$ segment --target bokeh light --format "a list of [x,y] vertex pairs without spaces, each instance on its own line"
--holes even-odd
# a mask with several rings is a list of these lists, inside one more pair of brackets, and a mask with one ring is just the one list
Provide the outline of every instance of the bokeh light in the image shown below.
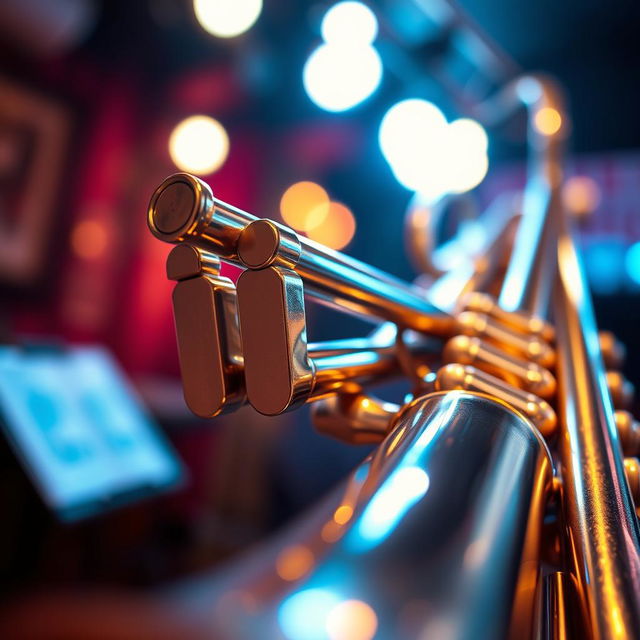
[[370,8],[360,2],[354,1],[344,1],[336,4],[328,10],[323,19],[321,26],[321,33],[325,42],[331,44],[338,44],[345,43],[353,45],[370,45],[375,39],[378,32],[378,23],[375,15]]
[[640,285],[640,241],[630,246],[627,251],[625,258],[625,266],[629,277],[635,284]]
[[475,120],[468,118],[461,118],[451,122],[448,127],[448,140],[454,144],[459,151],[463,151],[467,148],[471,148],[473,152],[480,150],[487,151],[489,142],[487,134],[484,128]]
[[94,259],[103,255],[106,250],[108,243],[108,234],[104,225],[100,222],[93,220],[85,220],[76,224],[72,230],[71,235],[71,247],[75,254],[84,259]]
[[371,46],[354,46],[342,44],[322,44],[308,57],[303,70],[303,85],[310,99],[319,107],[329,112],[341,112],[352,108],[366,99],[378,88],[382,77],[382,63],[378,52]]
[[562,194],[564,205],[569,211],[580,218],[586,217],[596,209],[600,203],[601,197],[600,189],[596,181],[587,176],[573,176],[567,180],[563,187]]
[[322,224],[328,215],[330,202],[327,192],[318,184],[308,181],[303,181],[291,185],[282,196],[280,204],[280,210],[283,220],[294,229],[300,231],[308,231]]
[[334,514],[333,518],[336,523],[340,525],[346,524],[351,518],[353,514],[353,509],[350,505],[344,504],[337,508]]
[[536,130],[543,135],[552,135],[556,133],[560,130],[562,123],[562,119],[560,113],[555,109],[551,107],[544,107],[535,114],[533,123]]
[[340,602],[340,598],[333,592],[325,589],[313,588],[294,593],[285,600],[279,608],[278,619],[282,630],[286,638],[290,640],[326,640],[327,634],[325,627],[328,615]]
[[370,640],[374,637],[378,624],[376,613],[367,603],[356,599],[339,602],[328,614],[326,624],[326,630],[330,640]]
[[434,201],[448,193],[463,193],[477,186],[486,175],[488,168],[488,137],[483,127],[474,120],[464,118],[448,123],[440,110],[430,102],[419,99],[410,99],[399,102],[389,109],[382,120],[379,131],[379,141],[380,147],[396,178],[403,186],[418,193],[427,201]]
[[433,103],[420,99],[408,99],[399,102],[392,106],[384,115],[379,130],[379,143],[384,156],[390,164],[407,152],[411,152],[412,145],[407,143],[415,135],[419,135],[419,140],[416,140],[415,148],[420,143],[429,145],[433,143],[441,133],[446,124],[445,116]]
[[298,579],[308,573],[315,563],[313,554],[308,547],[301,545],[294,545],[285,548],[278,556],[276,562],[276,570],[280,578],[286,581],[293,581]]
[[263,4],[262,0],[194,0],[193,4],[196,17],[201,26],[209,33],[217,37],[228,38],[237,36],[247,31],[257,20],[261,12]]
[[488,171],[488,156],[485,154],[467,154],[463,152],[459,155],[456,155],[449,166],[449,174],[447,177],[447,191],[453,193],[464,193],[476,187],[484,178]]
[[589,284],[594,293],[602,295],[610,295],[618,291],[622,288],[626,277],[625,272],[628,268],[628,252],[625,252],[625,245],[622,239],[617,237],[603,237],[592,240],[584,249],[586,273]]
[[169,152],[172,160],[177,167],[184,171],[200,175],[206,175],[218,170],[224,163],[229,153],[229,138],[223,126],[216,120],[210,117],[202,115],[195,115],[184,120],[177,125],[172,132],[169,141]]
[[356,224],[355,219],[351,211],[345,205],[335,202],[330,202],[329,208],[326,218],[318,225],[308,230],[307,234],[309,238],[326,246],[332,249],[339,250],[347,246],[354,236],[356,228]]

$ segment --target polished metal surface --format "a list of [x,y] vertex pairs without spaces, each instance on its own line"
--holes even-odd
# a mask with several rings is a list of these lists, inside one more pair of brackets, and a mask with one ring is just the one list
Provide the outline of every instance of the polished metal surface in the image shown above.
[[[426,396],[405,407],[385,442],[354,471],[345,485],[298,526],[224,576],[224,593],[207,601],[212,621],[212,638],[297,638],[312,624],[318,638],[428,638],[469,640],[531,637],[544,508],[552,477],[551,459],[543,439],[527,420],[499,401],[464,391]],[[333,635],[332,629],[351,629],[352,635]]]
[[465,335],[460,335],[449,340],[445,345],[443,351],[443,362],[448,363],[457,363],[479,367],[491,374],[504,379],[512,385],[537,395],[542,398],[551,398],[556,392],[556,380],[549,370],[533,362],[514,356],[476,337],[469,337]]
[[178,245],[171,251],[167,263],[167,276],[178,281],[173,292],[173,309],[185,402],[192,412],[203,418],[209,418],[236,408],[245,402],[244,366],[238,322],[236,292],[232,281],[218,274],[220,263],[216,257],[186,245]]
[[[202,181],[187,174],[177,174],[166,179],[153,194],[148,211],[148,223],[151,230],[159,239],[174,243],[186,241],[235,264],[252,268],[261,268],[276,264],[293,267],[304,280],[308,293],[323,304],[370,319],[375,318],[389,320],[417,330],[446,334],[453,322],[451,317],[426,300],[421,290],[390,275],[298,235],[283,225],[259,219],[255,216],[235,208],[214,198],[210,188]],[[238,254],[241,247],[247,262],[243,262]],[[193,197],[186,197],[190,188]]]
[[[422,273],[415,286],[311,241],[278,222],[258,218],[216,200],[205,183],[183,173],[169,178],[153,193],[148,222],[155,236],[178,245],[170,257],[166,270],[177,282],[176,321],[186,394],[202,416],[247,400],[261,413],[274,415],[311,401],[313,423],[320,432],[351,444],[381,443],[340,491],[257,558],[228,574],[213,616],[217,633],[230,638],[272,637],[297,638],[294,624],[311,625],[318,638],[586,638],[590,640],[640,637],[640,535],[634,501],[640,494],[640,427],[628,410],[634,390],[619,371],[625,351],[613,335],[597,331],[586,283],[561,197],[563,147],[570,125],[559,88],[546,77],[522,76],[476,109],[485,122],[504,120],[524,105],[528,115],[529,172],[523,198],[504,198],[479,216],[469,208],[459,233],[441,247],[435,242],[437,225],[450,201],[430,208],[415,200],[406,218],[407,250]],[[382,324],[368,337],[307,345],[305,297]],[[371,395],[366,387],[400,373],[411,387],[401,406]],[[219,277],[216,257],[246,268],[235,289]],[[236,338],[232,349],[220,342],[228,333]],[[557,463],[554,476],[546,439]],[[218,298],[230,301],[219,313]],[[219,365],[234,361],[238,369]]]
[[559,277],[556,284],[554,310],[558,350],[559,413],[563,429],[557,445],[563,472],[564,499],[563,504],[572,569],[577,579],[579,592],[584,599],[589,629],[593,638],[635,638],[640,630],[640,532],[634,506],[626,479],[605,372],[599,349],[599,340],[583,271],[570,235],[566,231],[558,243]]
[[435,388],[440,391],[465,390],[486,394],[500,399],[519,411],[529,419],[545,438],[549,438],[555,434],[557,423],[557,418],[553,409],[546,401],[531,393],[523,391],[496,377],[469,365],[465,366],[458,363],[451,363],[438,370],[435,382]]

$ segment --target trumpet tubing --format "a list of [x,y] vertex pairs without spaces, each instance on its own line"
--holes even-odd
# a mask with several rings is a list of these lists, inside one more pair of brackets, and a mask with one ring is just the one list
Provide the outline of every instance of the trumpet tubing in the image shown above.
[[[248,595],[255,606],[251,613],[240,598],[213,621],[224,638],[285,637],[288,617],[331,601],[327,616],[358,609],[384,638],[631,638],[640,636],[640,534],[634,501],[640,492],[640,427],[628,411],[634,390],[619,371],[625,350],[610,332],[598,333],[571,226],[560,197],[565,120],[560,91],[549,79],[531,76],[517,80],[482,108],[505,117],[524,105],[529,115],[529,174],[520,213],[510,210],[481,221],[489,230],[470,256],[446,272],[437,267],[432,233],[438,211],[413,209],[407,220],[408,253],[423,273],[438,278],[425,289],[308,240],[279,222],[260,218],[217,200],[206,183],[186,173],[168,177],[153,194],[148,211],[149,228],[160,239],[176,245],[167,258],[167,276],[176,282],[173,303],[185,399],[194,413],[209,418],[247,403],[263,414],[276,415],[311,402],[314,426],[322,433],[349,443],[378,443],[378,448],[355,470],[349,480],[301,524],[274,541],[249,570],[231,572],[225,591]],[[307,344],[306,299],[368,319],[379,325],[368,337]],[[395,376],[408,379],[412,391],[401,405],[370,395],[368,386]],[[537,114],[554,109],[561,124],[552,133],[537,128]],[[244,268],[236,285],[220,275],[220,259]],[[410,630],[399,623],[408,604],[418,603]],[[454,237],[447,245],[448,255],[461,250]]]

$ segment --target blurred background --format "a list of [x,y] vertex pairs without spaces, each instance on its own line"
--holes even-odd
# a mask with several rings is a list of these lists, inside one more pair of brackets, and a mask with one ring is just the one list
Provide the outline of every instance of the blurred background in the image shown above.
[[[566,203],[581,219],[581,240],[601,326],[613,330],[633,354],[640,352],[640,4],[631,1],[461,0],[455,7],[440,0],[386,0],[346,3],[275,0],[5,0],[0,5],[0,413],[2,429],[0,480],[0,578],[3,594],[53,585],[156,585],[207,569],[266,535],[324,493],[366,455],[367,449],[332,442],[314,433],[305,410],[267,420],[249,409],[207,422],[193,417],[182,400],[171,307],[172,284],[165,277],[164,263],[169,247],[150,236],[144,216],[151,192],[168,174],[184,169],[208,181],[217,197],[260,216],[282,220],[302,233],[408,280],[414,277],[403,247],[402,216],[417,192],[431,203],[449,193],[466,193],[481,208],[524,185],[523,121],[485,129],[473,120],[477,104],[523,69],[551,73],[566,87],[570,110]],[[315,308],[309,310],[310,340],[365,335],[367,325]],[[414,172],[420,162],[439,173],[437,185]],[[631,356],[625,372],[638,385],[640,360]],[[403,391],[390,387],[389,399]]]

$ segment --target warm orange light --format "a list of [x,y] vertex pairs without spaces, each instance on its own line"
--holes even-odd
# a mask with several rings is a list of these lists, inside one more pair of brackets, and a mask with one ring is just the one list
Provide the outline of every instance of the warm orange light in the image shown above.
[[300,231],[310,231],[324,222],[329,212],[330,201],[326,190],[316,183],[308,181],[303,181],[291,185],[283,194],[280,205],[281,214],[285,222],[294,229]]
[[353,514],[353,508],[348,505],[342,505],[337,508],[334,514],[334,521],[338,524],[342,525],[349,521]]
[[84,259],[94,259],[99,257],[105,252],[108,242],[108,235],[104,225],[98,221],[90,220],[85,220],[76,224],[71,233],[71,247],[75,254]]
[[568,210],[581,217],[592,213],[597,207],[600,202],[601,198],[600,190],[598,184],[591,178],[587,176],[574,176],[566,181],[562,193],[564,203]]
[[329,208],[327,216],[322,223],[308,231],[308,237],[332,249],[342,249],[351,241],[355,233],[356,225],[354,217],[350,210],[345,206],[339,203],[331,202]]
[[538,132],[544,135],[552,135],[558,132],[562,124],[562,119],[560,113],[555,109],[551,107],[544,107],[535,114],[534,121],[534,125]]
[[306,547],[302,545],[294,545],[286,548],[281,552],[276,561],[276,570],[278,574],[283,580],[292,581],[299,579],[309,571],[314,564],[314,557],[312,552]]
[[341,526],[337,524],[334,520],[329,520],[324,525],[321,530],[321,536],[322,540],[328,543],[333,543],[337,541],[343,534],[343,530]]
[[328,635],[331,640],[371,640],[375,634],[378,624],[377,616],[372,608],[364,602],[359,600],[346,600],[336,605],[327,616],[326,629]]

